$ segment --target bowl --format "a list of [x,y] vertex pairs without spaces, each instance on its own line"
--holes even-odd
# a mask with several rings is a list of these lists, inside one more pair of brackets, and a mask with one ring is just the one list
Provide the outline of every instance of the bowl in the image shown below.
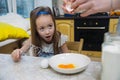
[[86,69],[91,61],[90,58],[85,55],[81,54],[73,53],[62,53],[64,54],[59,54],[52,56],[49,60],[49,64],[52,69],[60,73],[69,74],[77,73],[82,71]]

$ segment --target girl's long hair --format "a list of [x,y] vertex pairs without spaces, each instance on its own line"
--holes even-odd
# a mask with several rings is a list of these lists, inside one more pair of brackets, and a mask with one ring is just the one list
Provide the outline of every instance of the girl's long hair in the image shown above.
[[36,26],[37,28],[36,23],[36,19],[40,16],[42,16],[37,14],[41,11],[44,11],[50,13],[48,14],[41,14],[44,15],[50,15],[54,23],[55,30],[54,31],[53,40],[52,38],[53,42],[52,40],[53,44],[53,49],[54,47],[53,51],[54,49],[54,54],[58,54],[59,52],[58,41],[59,43],[61,33],[57,31],[56,30],[55,18],[54,17],[50,8],[49,7],[45,7],[41,6],[42,7],[38,7],[31,11],[30,16],[31,30],[32,44],[38,47],[43,48],[41,47],[42,45],[42,40],[40,36],[39,38],[39,35],[36,29],[37,29]]

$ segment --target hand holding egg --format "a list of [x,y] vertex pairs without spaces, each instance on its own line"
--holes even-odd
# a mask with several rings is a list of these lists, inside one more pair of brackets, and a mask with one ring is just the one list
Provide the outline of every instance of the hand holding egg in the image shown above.
[[[86,9],[82,9],[80,10],[79,8],[79,12],[77,8],[71,8],[73,3],[75,3],[69,0],[65,0],[67,1],[64,0],[64,3],[63,9],[65,13],[73,14],[76,13],[83,13],[87,10]],[[77,10],[77,11],[76,12],[76,10]]]
[[70,12],[74,11],[73,10],[71,7],[71,2],[67,2],[66,6],[65,6],[67,11]]

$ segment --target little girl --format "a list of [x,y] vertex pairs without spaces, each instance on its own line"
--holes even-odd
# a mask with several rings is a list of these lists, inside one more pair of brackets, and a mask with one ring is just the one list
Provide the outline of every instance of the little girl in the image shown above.
[[22,47],[22,48],[14,50],[11,55],[14,61],[19,61],[21,57],[21,54],[26,52],[29,48],[32,49],[32,52],[34,56],[45,57],[49,57],[56,54],[63,53],[67,53],[68,51],[68,50],[67,46],[65,42],[67,41],[67,36],[61,34],[60,32],[56,31],[56,29],[55,20],[53,15],[52,12],[49,7],[39,7],[35,8],[35,9],[31,11],[30,15],[31,31],[31,36]]

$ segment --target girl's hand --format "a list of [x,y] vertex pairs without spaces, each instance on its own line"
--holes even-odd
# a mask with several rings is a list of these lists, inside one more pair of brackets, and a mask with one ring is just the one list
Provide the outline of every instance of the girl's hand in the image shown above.
[[12,59],[16,62],[17,62],[21,59],[21,55],[22,53],[21,49],[17,49],[15,50],[11,53]]

